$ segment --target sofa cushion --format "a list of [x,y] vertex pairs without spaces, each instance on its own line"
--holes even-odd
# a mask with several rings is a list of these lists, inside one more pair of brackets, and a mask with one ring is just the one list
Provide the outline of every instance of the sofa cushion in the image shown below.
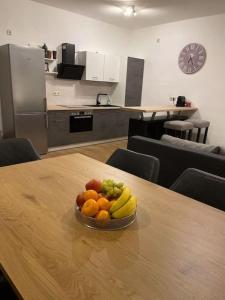
[[193,142],[191,141],[185,140],[168,135],[164,135],[161,137],[161,141],[164,142],[174,145],[186,148],[186,149],[190,149],[195,151],[199,151],[207,153],[213,153],[218,154],[220,150],[220,147],[212,145],[205,144]]

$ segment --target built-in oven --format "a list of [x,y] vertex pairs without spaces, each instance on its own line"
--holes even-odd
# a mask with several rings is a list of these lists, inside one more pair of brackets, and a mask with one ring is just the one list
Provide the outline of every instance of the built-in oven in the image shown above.
[[73,112],[70,117],[70,133],[83,132],[88,131],[92,131],[93,129],[93,113],[90,111],[81,111],[77,112]]

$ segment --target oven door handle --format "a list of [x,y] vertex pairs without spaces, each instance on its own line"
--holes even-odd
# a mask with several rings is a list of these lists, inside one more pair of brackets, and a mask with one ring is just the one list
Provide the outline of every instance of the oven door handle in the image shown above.
[[71,116],[75,119],[89,119],[93,117],[94,116],[89,115],[91,116]]

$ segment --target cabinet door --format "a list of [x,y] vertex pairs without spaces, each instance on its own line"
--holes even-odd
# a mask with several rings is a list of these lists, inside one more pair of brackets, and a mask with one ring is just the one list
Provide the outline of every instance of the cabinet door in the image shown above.
[[97,81],[103,81],[104,65],[104,55],[102,54],[91,52],[87,52],[86,55],[86,80]]
[[104,72],[104,81],[109,82],[119,82],[120,64],[120,57],[118,56],[105,55]]

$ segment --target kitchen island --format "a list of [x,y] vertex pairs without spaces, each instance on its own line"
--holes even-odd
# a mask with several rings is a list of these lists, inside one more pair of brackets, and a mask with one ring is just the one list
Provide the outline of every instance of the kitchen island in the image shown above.
[[[128,136],[132,136],[137,135],[148,137],[159,140],[165,132],[164,127],[164,122],[170,120],[184,120],[188,118],[192,114],[198,110],[196,107],[177,107],[173,105],[168,105],[166,106],[162,106],[140,107],[123,107],[122,110],[129,112],[134,112],[138,113],[138,117],[133,118],[131,117],[129,121],[129,131]],[[165,113],[165,116],[156,116],[157,113]],[[151,114],[151,116],[144,116],[145,112]]]
[[143,119],[144,117],[143,113],[152,113],[152,116],[151,118],[153,121],[157,113],[161,113],[163,112],[167,113],[167,117],[170,118],[170,114],[172,113],[176,113],[179,115],[181,115],[181,113],[192,113],[197,111],[198,109],[195,107],[177,107],[173,105],[170,105],[166,106],[159,106],[143,107],[139,106],[127,107],[123,107],[123,110],[127,111],[131,111],[139,113],[142,116],[139,118]]

